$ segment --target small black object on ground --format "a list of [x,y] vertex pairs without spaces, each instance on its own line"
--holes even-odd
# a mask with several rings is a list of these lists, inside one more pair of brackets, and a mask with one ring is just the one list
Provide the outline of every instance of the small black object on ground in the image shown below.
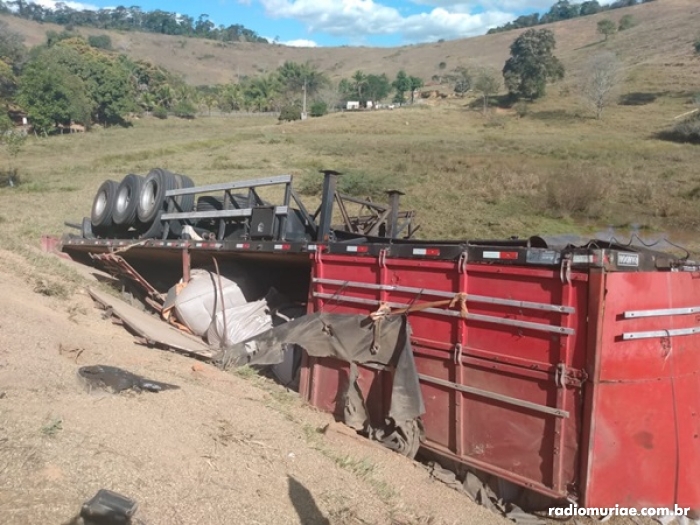
[[109,490],[104,489],[100,489],[93,498],[83,504],[80,515],[83,520],[85,525],[128,525],[132,523],[132,518],[138,507],[138,503],[131,499]]
[[158,392],[165,390],[170,390],[179,389],[179,386],[155,381],[132,373],[116,367],[101,365],[81,367],[78,371],[79,377],[84,380],[87,385],[90,389],[97,388],[109,391],[116,394],[128,390],[139,392],[143,391]]

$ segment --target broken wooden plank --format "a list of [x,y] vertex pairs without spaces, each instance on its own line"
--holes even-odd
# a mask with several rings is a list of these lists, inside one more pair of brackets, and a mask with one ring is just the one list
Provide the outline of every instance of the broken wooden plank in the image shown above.
[[181,332],[159,319],[128,304],[120,299],[94,289],[88,288],[89,293],[93,299],[107,308],[111,308],[113,315],[118,318],[144,340],[153,342],[175,351],[191,354],[210,360],[215,354],[210,347],[200,340]]

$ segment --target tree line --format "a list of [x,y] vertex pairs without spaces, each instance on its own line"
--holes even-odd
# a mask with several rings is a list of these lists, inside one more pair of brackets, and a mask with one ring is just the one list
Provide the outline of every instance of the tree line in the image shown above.
[[0,14],[7,14],[42,23],[52,23],[65,26],[70,30],[74,27],[90,27],[107,30],[141,31],[162,34],[202,38],[226,42],[249,42],[270,43],[266,39],[240,24],[234,24],[227,26],[214,24],[207,14],[202,14],[196,19],[192,17],[162,10],[146,11],[137,6],[100,9],[96,11],[87,9],[74,9],[63,3],[57,3],[55,8],[50,8],[25,0],[0,0]]
[[414,91],[423,85],[422,79],[400,71],[392,82],[386,75],[368,75],[358,70],[351,78],[333,86],[327,75],[309,63],[286,62],[273,71],[252,77],[242,76],[235,82],[219,85],[193,87],[164,69],[142,60],[134,60],[112,51],[109,35],[92,35],[86,39],[69,31],[49,31],[43,44],[30,49],[25,48],[22,37],[0,20],[0,103],[5,109],[0,115],[0,128],[8,129],[10,113],[25,114],[36,133],[49,134],[74,122],[89,128],[96,124],[107,126],[125,124],[130,113],[147,113],[163,119],[171,115],[183,118],[194,118],[200,111],[229,113],[235,111],[278,112],[287,106],[301,110],[306,100],[313,116],[320,116],[329,110],[342,108],[347,100],[356,100],[366,107],[368,100],[375,104],[395,92],[393,99],[396,103],[412,102]]
[[486,34],[492,34],[516,29],[525,28],[596,14],[604,11],[637,5],[651,2],[656,0],[617,0],[608,5],[602,5],[596,0],[586,0],[580,3],[573,2],[569,0],[559,0],[545,13],[535,13],[528,15],[523,15],[508,23],[502,26],[490,29]]

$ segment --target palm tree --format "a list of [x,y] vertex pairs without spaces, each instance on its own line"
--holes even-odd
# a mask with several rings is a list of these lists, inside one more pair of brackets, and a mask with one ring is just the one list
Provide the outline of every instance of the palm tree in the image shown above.
[[239,84],[228,84],[223,87],[219,93],[218,102],[219,107],[222,111],[229,112],[240,109],[243,104],[243,97],[241,87]]
[[314,96],[321,89],[329,84],[329,80],[325,74],[321,72],[309,62],[302,64],[287,61],[277,69],[277,75],[288,96],[295,97],[305,89],[308,96]]
[[257,108],[258,111],[269,110],[276,106],[276,100],[279,94],[280,85],[276,75],[271,74],[263,76],[256,77],[244,82],[243,89],[244,100],[246,106]]
[[353,74],[352,79],[354,82],[354,88],[357,93],[359,100],[362,101],[363,99],[363,89],[367,83],[367,77],[362,71],[358,70]]

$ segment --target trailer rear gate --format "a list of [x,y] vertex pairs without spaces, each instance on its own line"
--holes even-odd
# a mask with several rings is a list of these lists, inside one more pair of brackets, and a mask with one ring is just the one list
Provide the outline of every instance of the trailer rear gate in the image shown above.
[[[308,310],[367,315],[384,303],[397,307],[466,295],[466,319],[458,307],[446,305],[410,313],[411,339],[426,409],[423,420],[426,431],[425,449],[557,498],[572,497],[585,506],[700,506],[700,485],[693,480],[700,466],[700,274],[692,272],[613,272],[598,268],[573,269],[476,262],[388,258],[381,251],[378,257],[324,254],[314,256]],[[302,372],[301,393],[316,407],[337,413],[343,408],[337,397],[348,377],[347,366],[332,359],[308,359]],[[371,417],[380,422],[390,403],[391,371],[363,367],[360,380]]]

